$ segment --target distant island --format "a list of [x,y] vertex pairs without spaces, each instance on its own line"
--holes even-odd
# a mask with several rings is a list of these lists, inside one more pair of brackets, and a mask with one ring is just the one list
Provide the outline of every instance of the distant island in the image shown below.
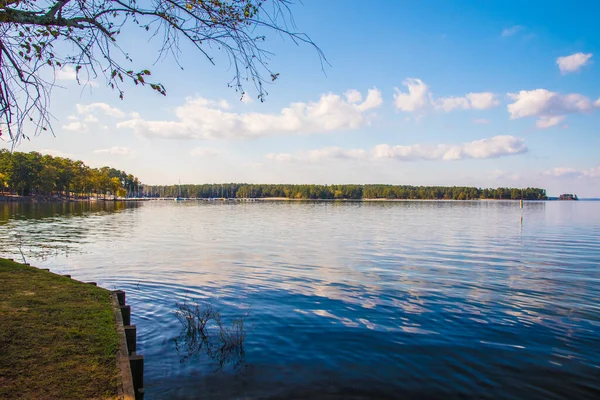
[[254,198],[258,199],[277,198],[299,200],[472,200],[486,199],[507,200],[547,200],[546,189],[534,188],[483,188],[460,186],[422,186],[375,184],[337,184],[327,185],[305,184],[250,184],[244,183],[167,185],[163,186],[142,184],[135,176],[110,167],[92,168],[79,161],[32,152],[26,153],[0,150],[0,190],[6,199],[13,195],[25,198],[70,199],[90,199],[103,197],[118,198],[140,197],[147,198],[172,197],[195,198]]
[[559,200],[579,200],[576,194],[562,194],[559,196]]

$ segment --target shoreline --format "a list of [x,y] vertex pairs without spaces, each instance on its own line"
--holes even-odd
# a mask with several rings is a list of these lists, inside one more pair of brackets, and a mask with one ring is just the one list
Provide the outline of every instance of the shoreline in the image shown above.
[[[519,202],[521,199],[466,199],[462,200],[452,199],[397,199],[375,198],[353,199],[303,199],[281,198],[259,198],[250,200],[263,201],[305,201],[322,202],[320,201],[329,202],[412,202],[416,201],[421,202],[463,202],[486,201],[510,201]],[[548,201],[546,200],[525,200],[522,201]]]
[[[519,202],[522,200],[520,199],[466,199],[462,200],[454,199],[398,199],[376,198],[350,199],[314,199],[296,198],[274,197],[267,197],[263,198],[182,198],[178,201],[216,201],[233,202],[237,201],[242,202],[258,202],[262,201],[269,202],[275,202],[279,201],[284,202],[463,202],[492,201]],[[524,202],[532,202],[553,201],[559,199],[523,199]],[[166,201],[174,201],[176,198],[147,198],[143,200]],[[127,199],[120,199],[116,201],[131,201]]]
[[[43,203],[100,202],[133,202],[156,201],[204,201],[243,202],[326,202],[464,202],[491,201],[520,202],[521,199],[494,199],[486,198],[457,200],[459,199],[398,199],[376,198],[350,199],[315,199],[276,197],[253,198],[175,198],[171,197],[159,198],[141,197],[143,198],[63,198],[39,196],[26,196],[10,195],[8,196],[0,196],[0,202],[27,203]],[[550,198],[546,199],[522,199],[525,202],[564,201],[570,201],[556,198]]]
[[64,198],[40,196],[28,196],[10,195],[8,196],[0,196],[0,202],[13,203],[67,203],[78,202],[76,203],[85,202],[109,202],[132,201],[148,201],[154,199],[148,198],[118,198],[114,199],[110,198]]
[[0,297],[0,342],[4,343],[0,361],[0,374],[3,378],[0,387],[0,399],[17,398],[29,399],[44,398],[125,398],[133,400],[133,390],[127,390],[127,372],[120,368],[119,361],[128,359],[121,349],[121,339],[118,328],[117,311],[112,302],[113,292],[93,284],[72,280],[69,275],[60,275],[0,257],[0,282],[4,283]]

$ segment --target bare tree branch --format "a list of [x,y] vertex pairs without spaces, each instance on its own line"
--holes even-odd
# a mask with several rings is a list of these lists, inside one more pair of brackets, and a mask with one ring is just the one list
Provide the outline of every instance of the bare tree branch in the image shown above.
[[[315,48],[322,65],[326,60],[322,52],[306,34],[290,30],[289,26],[294,26],[289,0],[148,0],[141,2],[134,0],[0,0],[0,134],[8,132],[9,140],[16,142],[29,136],[25,131],[26,124],[29,134],[36,135],[44,130],[52,130],[49,109],[50,94],[55,82],[43,80],[42,76],[54,76],[57,69],[73,65],[79,84],[102,75],[106,78],[107,85],[118,92],[120,99],[124,96],[123,86],[126,80],[166,95],[166,88],[159,82],[150,81],[151,72],[147,69],[134,70],[128,66],[133,60],[119,45],[119,36],[122,29],[137,25],[151,37],[161,42],[158,60],[171,55],[179,65],[182,41],[189,43],[211,63],[215,64],[214,52],[223,52],[228,56],[233,74],[229,86],[244,95],[247,83],[253,86],[262,102],[267,94],[263,84],[276,80],[280,75],[269,68],[270,52],[263,47],[269,32],[290,38],[295,45],[307,44]],[[65,44],[71,44],[73,50],[65,53]],[[273,5],[269,8],[264,5],[268,3]]]

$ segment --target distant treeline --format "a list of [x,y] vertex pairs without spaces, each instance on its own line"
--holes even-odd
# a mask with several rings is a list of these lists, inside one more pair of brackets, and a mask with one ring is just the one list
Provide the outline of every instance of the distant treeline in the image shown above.
[[387,185],[295,185],[273,184],[244,184],[238,183],[218,184],[153,186],[143,185],[135,176],[110,167],[92,168],[79,161],[32,152],[10,152],[2,148],[0,152],[0,192],[8,192],[25,196],[31,195],[62,196],[81,196],[102,195],[162,197],[209,198],[263,198],[316,199],[427,199],[438,200],[447,199],[457,200],[480,199],[511,199],[542,200],[547,199],[546,190],[537,188],[507,188],[485,189],[470,187]]
[[108,167],[92,168],[86,165],[81,161],[75,161],[67,158],[44,155],[37,152],[10,152],[5,149],[0,149],[0,192],[7,192],[24,196],[37,195],[68,197],[75,196],[90,196],[94,194],[126,196],[139,193],[141,189],[141,183],[136,177],[123,171]]
[[545,189],[533,188],[507,188],[485,189],[473,187],[419,186],[395,185],[293,185],[259,184],[241,184],[232,183],[228,184],[176,185],[166,186],[144,186],[145,195],[151,197],[175,197],[179,196],[189,198],[270,198],[277,197],[293,199],[424,199],[440,200],[445,199],[451,200],[488,199],[510,199],[543,200],[547,198]]

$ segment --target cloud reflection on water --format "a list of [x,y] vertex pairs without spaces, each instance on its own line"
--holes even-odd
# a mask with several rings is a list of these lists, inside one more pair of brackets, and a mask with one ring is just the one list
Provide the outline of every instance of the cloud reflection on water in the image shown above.
[[[62,217],[60,210],[40,221],[9,212],[0,225],[28,232],[39,246],[69,245],[69,253],[58,253],[40,263],[53,267],[60,265],[73,268],[73,277],[127,289],[135,314],[141,352],[146,355],[148,391],[171,397],[173,384],[212,370],[200,360],[181,365],[171,343],[180,330],[172,315],[174,302],[188,299],[209,300],[232,315],[251,305],[253,312],[249,319],[254,328],[246,347],[246,359],[252,369],[239,376],[240,386],[228,392],[234,397],[284,383],[285,394],[310,384],[325,390],[319,383],[324,375],[339,388],[352,384],[360,388],[379,386],[384,393],[409,393],[429,386],[437,394],[463,393],[467,398],[494,392],[485,382],[510,383],[510,377],[519,377],[531,393],[551,384],[557,373],[572,384],[572,395],[583,394],[600,362],[592,350],[597,347],[600,322],[598,310],[600,273],[598,269],[600,226],[599,204],[527,203],[522,211],[516,202],[408,202],[367,204],[355,203],[276,203],[220,204],[157,202],[113,214],[109,211]],[[1,250],[11,254],[13,244],[0,237]],[[202,383],[215,389],[220,378],[214,377]],[[193,382],[186,393],[193,398]]]

